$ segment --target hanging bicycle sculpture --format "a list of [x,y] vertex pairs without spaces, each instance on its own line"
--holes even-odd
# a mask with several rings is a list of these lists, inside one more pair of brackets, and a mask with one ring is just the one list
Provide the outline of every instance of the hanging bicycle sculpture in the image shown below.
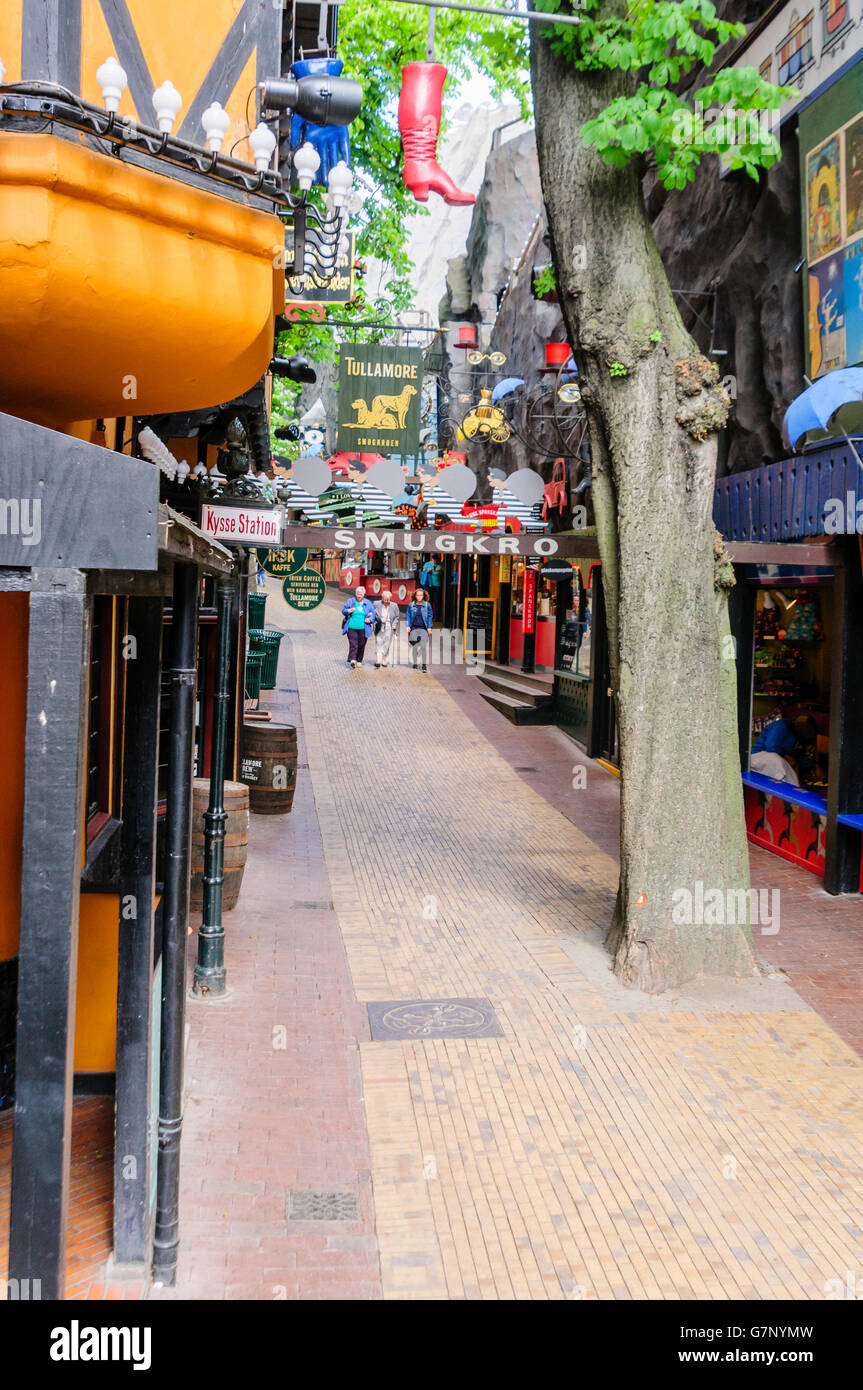
[[468,439],[477,438],[503,444],[511,435],[511,427],[506,421],[503,409],[492,404],[492,388],[480,388],[480,402],[463,417],[460,426],[461,433]]

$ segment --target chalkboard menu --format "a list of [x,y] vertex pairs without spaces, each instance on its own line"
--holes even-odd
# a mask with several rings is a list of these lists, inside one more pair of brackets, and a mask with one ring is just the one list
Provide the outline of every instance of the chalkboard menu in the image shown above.
[[561,669],[566,670],[572,669],[579,643],[579,633],[580,625],[577,620],[566,621],[561,641],[560,658]]
[[465,649],[468,645],[468,633],[472,631],[475,635],[471,640],[471,649],[477,654],[492,655],[494,650],[495,622],[495,602],[493,598],[478,598],[465,599],[464,626]]

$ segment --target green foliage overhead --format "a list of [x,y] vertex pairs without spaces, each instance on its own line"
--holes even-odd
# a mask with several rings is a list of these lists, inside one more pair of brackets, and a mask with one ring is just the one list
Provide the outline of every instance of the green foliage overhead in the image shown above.
[[[693,179],[705,154],[720,154],[731,169],[744,169],[753,179],[779,159],[781,151],[767,119],[759,119],[758,113],[778,110],[783,97],[796,95],[796,89],[766,82],[752,67],[722,68],[690,94],[682,95],[675,89],[696,64],[709,68],[719,47],[746,32],[744,25],[721,20],[711,0],[631,0],[610,5],[603,0],[580,0],[577,8],[583,17],[582,25],[554,28],[547,36],[554,49],[583,71],[602,69],[631,73],[631,91],[614,98],[600,115],[584,124],[580,135],[610,164],[623,166],[636,155],[650,155],[655,159],[659,180],[669,189],[682,188]],[[549,13],[564,9],[564,0],[536,0],[536,8]]]
[[[365,89],[362,110],[350,128],[352,163],[365,206],[350,222],[357,235],[357,260],[373,257],[388,268],[383,300],[370,301],[360,282],[352,305],[334,307],[332,318],[386,319],[412,305],[412,263],[406,252],[408,218],[427,211],[403,185],[401,143],[396,116],[404,64],[425,59],[429,11],[424,7],[389,3],[385,0],[349,0],[339,9],[338,54],[344,61],[344,75],[358,79]],[[524,116],[531,113],[526,26],[467,13],[436,11],[436,60],[447,66],[448,76],[444,91],[445,110],[458,104],[462,83],[481,73],[489,79],[494,97],[518,99]],[[309,320],[296,324],[279,338],[279,351],[284,355],[304,353],[317,363],[334,360],[336,353],[333,332]],[[274,381],[272,421],[273,428],[293,418],[299,389],[286,380]],[[357,341],[375,339],[374,331],[357,329],[352,335]],[[290,447],[279,442],[278,451],[287,455]]]

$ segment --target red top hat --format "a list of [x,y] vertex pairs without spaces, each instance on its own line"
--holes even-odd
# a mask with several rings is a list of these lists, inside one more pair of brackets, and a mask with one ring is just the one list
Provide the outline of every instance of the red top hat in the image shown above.
[[545,346],[545,367],[541,370],[550,371],[556,371],[565,366],[571,354],[571,349],[568,343],[549,342]]
[[476,327],[471,324],[466,324],[459,327],[458,334],[458,340],[454,346],[465,349],[475,349],[477,346]]

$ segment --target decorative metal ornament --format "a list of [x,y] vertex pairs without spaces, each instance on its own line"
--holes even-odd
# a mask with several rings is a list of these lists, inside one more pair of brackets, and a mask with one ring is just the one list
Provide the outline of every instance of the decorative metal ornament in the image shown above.
[[241,420],[237,417],[231,420],[226,429],[224,446],[218,450],[217,465],[219,474],[227,480],[218,490],[220,496],[252,497],[260,498],[261,492],[257,484],[249,475],[251,463],[246,430]]
[[475,366],[480,364],[485,361],[489,361],[494,367],[499,367],[504,365],[507,360],[507,355],[499,351],[494,351],[488,355],[478,350],[472,350],[467,353],[467,360],[470,364]]
[[505,419],[504,410],[493,405],[491,400],[492,388],[481,388],[480,401],[462,420],[460,428],[466,438],[488,439],[496,443],[502,443],[509,439],[512,430]]

